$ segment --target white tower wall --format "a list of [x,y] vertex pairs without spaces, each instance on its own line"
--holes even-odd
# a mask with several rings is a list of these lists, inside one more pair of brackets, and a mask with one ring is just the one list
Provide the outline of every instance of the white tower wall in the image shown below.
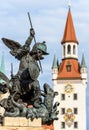
[[[54,87],[54,91],[56,91],[60,94],[55,98],[55,101],[59,101],[60,102],[60,106],[58,107],[59,113],[58,118],[59,116],[59,120],[58,121],[54,121],[54,130],[76,130],[74,129],[79,130],[86,130],[86,86],[83,85],[81,80],[68,80],[70,81],[61,80],[57,81],[59,80],[55,80],[53,81]],[[64,114],[62,114],[62,108],[66,109],[65,110],[65,112],[66,114],[66,110],[70,108],[72,110],[72,114],[73,113],[75,118],[74,119],[72,122],[72,124],[69,128],[68,124],[67,126],[65,122],[67,122],[64,119],[65,114]],[[65,87],[67,84],[71,84],[73,88],[72,92],[68,93],[65,92]],[[77,94],[77,100],[74,100],[73,96],[75,95],[73,94]],[[64,94],[65,94],[65,100],[60,99],[62,98],[61,95]],[[64,122],[65,124],[65,128],[62,128],[62,127],[61,123]],[[74,128],[74,122],[77,122],[77,128]],[[77,108],[77,114],[74,114],[74,109]]]

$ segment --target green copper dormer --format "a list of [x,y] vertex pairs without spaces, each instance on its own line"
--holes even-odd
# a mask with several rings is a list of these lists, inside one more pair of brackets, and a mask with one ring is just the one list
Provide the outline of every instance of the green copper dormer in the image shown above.
[[52,65],[52,69],[57,69],[58,67],[58,61],[56,57],[56,55],[54,55],[53,64]]
[[1,72],[5,74],[5,66],[4,55],[4,51],[2,54],[1,64],[0,69]]
[[[0,72],[1,72],[5,74],[5,64],[4,57],[4,53],[3,51],[2,55],[0,68]],[[3,81],[0,77],[0,83],[4,82],[6,81]]]
[[87,68],[86,65],[84,56],[84,52],[82,55],[81,67],[82,68]]

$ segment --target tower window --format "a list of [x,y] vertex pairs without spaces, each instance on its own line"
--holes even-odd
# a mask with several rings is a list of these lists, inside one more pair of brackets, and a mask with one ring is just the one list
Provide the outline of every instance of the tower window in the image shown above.
[[65,94],[61,94],[61,100],[65,100]]
[[72,46],[68,45],[67,52],[67,54],[71,54],[71,47]]
[[73,54],[76,54],[76,47],[77,46],[73,45]]
[[76,99],[78,98],[76,93],[74,93],[73,98],[74,100],[78,100]]
[[61,114],[65,114],[65,108],[61,108]]
[[78,109],[76,108],[74,108],[74,114],[78,114]]
[[65,122],[61,122],[61,127],[62,129],[65,128]]
[[78,128],[78,122],[74,122],[74,128]]
[[68,62],[66,66],[67,72],[71,72],[71,65],[69,61]]
[[65,57],[65,46],[63,46],[63,53]]

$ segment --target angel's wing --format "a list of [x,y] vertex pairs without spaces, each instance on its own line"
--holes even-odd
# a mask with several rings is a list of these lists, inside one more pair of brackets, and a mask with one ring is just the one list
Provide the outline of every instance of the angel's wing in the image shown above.
[[[23,48],[25,47],[21,46],[21,44],[17,42],[6,38],[2,38],[2,40],[6,46],[10,49],[10,54],[19,60],[20,60],[23,55],[26,51],[27,50]],[[23,52],[24,52],[24,53],[23,54]]]
[[13,51],[18,49],[22,46],[17,42],[6,38],[2,38],[2,40],[7,47]]

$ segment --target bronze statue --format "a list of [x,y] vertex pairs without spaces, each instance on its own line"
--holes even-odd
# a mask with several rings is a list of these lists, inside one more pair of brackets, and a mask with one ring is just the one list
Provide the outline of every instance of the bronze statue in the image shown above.
[[[49,54],[46,51],[46,44],[44,43],[37,43],[32,47],[34,48],[32,50],[30,55],[30,51],[30,47],[29,47],[31,43],[35,33],[34,32],[34,31],[31,27],[30,31],[30,35],[23,46],[22,46],[18,43],[12,40],[6,39],[7,38],[2,38],[2,39],[5,44],[6,45],[11,49],[10,53],[14,56],[19,60],[20,60],[19,70],[18,71],[16,75],[12,75],[11,79],[13,90],[12,88],[13,92],[15,91],[19,91],[23,96],[25,101],[25,97],[28,98],[27,100],[30,100],[30,103],[33,99],[30,98],[30,96],[29,97],[29,98],[25,95],[32,95],[31,94],[31,93],[35,93],[34,94],[35,99],[33,100],[38,100],[38,97],[40,98],[41,94],[40,92],[40,88],[39,81],[37,79],[39,75],[40,71],[40,68],[37,62],[38,59],[43,59],[42,55]],[[32,102],[35,104],[35,101]],[[37,95],[38,93],[38,96]]]
[[[35,43],[32,49],[33,50],[30,50],[30,46],[33,39],[35,39],[34,34],[35,36],[35,32],[33,28],[31,28],[30,31],[30,35],[23,46],[17,42],[6,38],[2,38],[2,40],[4,43],[10,50],[11,55],[18,59],[20,61],[19,68],[16,75],[13,74],[13,67],[12,65],[11,75],[11,79],[8,79],[4,74],[0,72],[0,77],[6,81],[6,84],[4,85],[1,84],[0,87],[0,91],[4,92],[3,93],[7,92],[7,88],[9,90],[10,94],[8,98],[1,101],[0,100],[0,104],[4,109],[5,107],[5,112],[3,116],[13,116],[11,117],[20,116],[24,116],[28,118],[42,118],[43,125],[44,124],[51,124],[53,121],[58,119],[57,116],[58,114],[57,107],[59,104],[60,103],[55,103],[53,106],[53,102],[55,95],[59,94],[58,93],[53,91],[51,87],[46,83],[44,85],[44,91],[42,92],[40,88],[40,83],[39,85],[38,77],[42,68],[41,65],[39,67],[38,60],[40,64],[41,64],[40,60],[44,59],[44,56],[49,54],[47,52],[47,47],[44,41],[41,43]],[[32,107],[30,108],[27,106],[31,105]],[[27,105],[24,104],[26,103]]]

